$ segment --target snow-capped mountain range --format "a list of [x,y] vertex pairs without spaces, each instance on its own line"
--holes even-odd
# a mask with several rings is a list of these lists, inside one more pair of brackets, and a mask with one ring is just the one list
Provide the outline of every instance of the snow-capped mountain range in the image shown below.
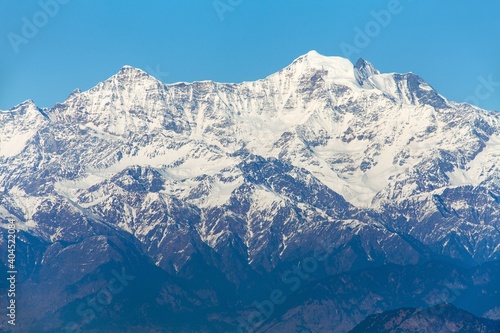
[[[105,239],[117,233],[129,238],[131,243],[157,266],[173,276],[188,277],[195,275],[189,267],[194,256],[236,286],[246,283],[253,273],[266,274],[319,248],[336,262],[325,273],[331,275],[372,264],[413,264],[438,258],[468,265],[500,260],[500,114],[447,100],[416,74],[382,73],[362,58],[355,65],[345,58],[324,56],[312,50],[281,70],[259,81],[234,84],[204,82],[165,84],[141,70],[126,65],[115,75],[85,92],[76,90],[64,101],[49,109],[40,109],[30,100],[0,114],[0,219],[15,216],[22,231],[42,244],[31,265],[34,273],[68,251],[88,249],[81,244],[92,238],[105,254],[109,249]],[[90,272],[82,267],[74,282]],[[68,294],[61,307],[77,298]]]

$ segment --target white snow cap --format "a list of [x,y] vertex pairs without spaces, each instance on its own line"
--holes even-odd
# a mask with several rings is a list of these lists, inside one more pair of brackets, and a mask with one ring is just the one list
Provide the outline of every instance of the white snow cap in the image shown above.
[[118,74],[122,73],[121,74],[125,73],[128,74],[137,74],[139,75],[146,74],[150,75],[147,72],[139,68],[128,65],[124,65],[120,70],[118,73]]
[[326,80],[331,82],[338,81],[347,81],[356,83],[355,70],[354,65],[347,59],[335,56],[325,56],[320,54],[316,51],[313,50],[293,61],[291,65],[286,68],[291,69],[298,73],[303,73],[311,70],[311,69],[327,71],[327,75],[323,77]]

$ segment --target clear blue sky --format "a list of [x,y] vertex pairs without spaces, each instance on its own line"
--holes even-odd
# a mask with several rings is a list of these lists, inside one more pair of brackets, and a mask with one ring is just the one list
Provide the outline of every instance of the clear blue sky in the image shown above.
[[[500,110],[500,0],[467,1],[435,0],[330,0],[220,0],[218,13],[212,0],[61,0],[57,13],[44,14],[41,3],[51,3],[58,0],[1,0],[0,5],[0,109],[7,109],[27,99],[32,99],[40,106],[50,107],[63,100],[76,88],[86,90],[115,73],[125,64],[155,72],[163,82],[191,81],[208,79],[224,82],[238,82],[262,78],[286,66],[294,59],[312,49],[327,55],[348,55],[352,62],[361,57],[367,59],[383,72],[413,72],[420,75],[449,99],[463,101],[468,98],[485,108]],[[376,22],[372,11],[393,10],[388,24]],[[373,35],[366,40],[356,39],[357,31]],[[356,53],[347,54],[344,47],[348,44],[357,48]],[[24,27],[27,23],[41,26],[34,32]],[[496,84],[483,84],[490,79]],[[398,7],[390,2],[400,2]]]

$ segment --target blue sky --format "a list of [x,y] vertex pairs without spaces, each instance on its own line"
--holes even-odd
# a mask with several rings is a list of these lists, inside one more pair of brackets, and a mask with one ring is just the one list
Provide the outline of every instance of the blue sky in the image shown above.
[[[467,100],[488,109],[500,110],[500,19],[500,2],[496,0],[471,1],[431,0],[372,0],[368,1],[338,0],[219,0],[147,0],[139,1],[117,0],[1,0],[0,5],[0,109],[7,109],[27,99],[32,99],[40,106],[50,107],[63,100],[76,88],[86,90],[115,73],[126,64],[147,70],[166,83],[209,79],[224,82],[239,82],[262,78],[286,66],[294,59],[312,49],[326,55],[348,56],[354,63],[360,56],[367,59],[383,72],[413,72],[421,76],[449,99],[460,101]],[[31,23],[35,29],[29,30]]]

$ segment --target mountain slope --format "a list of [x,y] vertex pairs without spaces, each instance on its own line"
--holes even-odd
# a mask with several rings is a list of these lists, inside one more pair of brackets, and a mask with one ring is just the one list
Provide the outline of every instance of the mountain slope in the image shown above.
[[[76,91],[63,102],[42,111],[29,100],[0,115],[0,218],[15,217],[21,230],[41,244],[35,257],[27,256],[26,285],[34,285],[52,274],[46,263],[58,260],[60,251],[80,246],[78,257],[84,263],[94,241],[115,243],[116,237],[130,237],[122,246],[135,248],[135,257],[173,277],[190,280],[185,289],[194,295],[183,296],[192,307],[237,309],[252,303],[254,288],[279,285],[281,267],[285,271],[312,252],[320,252],[333,263],[317,274],[319,278],[387,264],[412,265],[438,259],[469,267],[500,259],[500,184],[498,177],[500,134],[499,114],[447,100],[416,74],[381,73],[365,59],[354,65],[344,58],[322,56],[313,50],[280,71],[258,81],[230,85],[208,81],[165,85],[141,70],[126,65],[117,74],[87,91]],[[117,260],[110,248],[95,257],[102,265]],[[99,264],[79,277],[94,276]],[[54,303],[58,311],[73,301],[68,297],[64,304]],[[60,285],[74,285],[71,277]]]
[[427,309],[421,311],[414,309],[401,309],[371,316],[364,321],[349,333],[380,332],[384,332],[391,333],[395,332],[408,333],[412,332],[431,333],[440,332],[444,333],[449,332],[467,332],[490,333],[498,332],[500,328],[500,323],[476,317],[451,305],[441,305],[433,308]]

